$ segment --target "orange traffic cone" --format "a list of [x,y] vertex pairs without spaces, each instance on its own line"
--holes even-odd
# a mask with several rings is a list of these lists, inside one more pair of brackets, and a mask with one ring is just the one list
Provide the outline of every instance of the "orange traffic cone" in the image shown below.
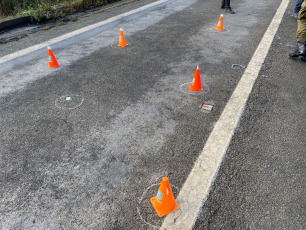
[[224,30],[223,25],[223,14],[221,14],[220,17],[217,27],[215,29],[219,31],[220,31]]
[[180,208],[176,201],[172,192],[171,186],[169,181],[167,177],[163,177],[163,178],[158,191],[157,196],[153,197],[150,199],[152,204],[156,211],[159,217],[161,217],[170,213]]
[[54,68],[58,67],[60,65],[57,61],[52,51],[50,46],[48,46],[48,53],[49,63],[49,67]]
[[126,41],[124,35],[123,30],[121,27],[120,29],[119,43],[118,46],[121,47],[126,47],[128,45]]
[[200,73],[199,67],[197,66],[196,72],[195,72],[192,84],[190,86],[190,90],[193,91],[201,91],[203,90],[201,82]]

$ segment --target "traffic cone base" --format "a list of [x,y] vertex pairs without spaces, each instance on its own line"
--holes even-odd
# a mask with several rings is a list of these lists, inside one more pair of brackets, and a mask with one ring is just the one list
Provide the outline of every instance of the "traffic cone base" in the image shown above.
[[50,65],[50,62],[48,66],[48,67],[52,68],[56,68],[62,64],[60,63],[58,63],[54,65]]
[[159,204],[158,199],[157,197],[153,197],[150,199],[153,206],[159,217],[162,217],[166,215],[179,209],[180,208],[177,202],[174,199],[175,204],[174,208],[169,212],[163,212],[159,210],[158,211],[158,206]]
[[189,86],[191,91],[203,91],[203,88],[201,83],[200,72],[198,65],[196,71],[197,72],[195,72],[192,84],[189,85],[191,86]]
[[162,181],[158,190],[157,196],[152,197],[150,200],[153,206],[159,217],[162,217],[180,208],[173,195],[170,183],[167,177],[163,177]]
[[190,86],[190,90],[193,91],[203,91],[204,90],[202,86],[200,87],[194,86],[196,85],[191,84]]

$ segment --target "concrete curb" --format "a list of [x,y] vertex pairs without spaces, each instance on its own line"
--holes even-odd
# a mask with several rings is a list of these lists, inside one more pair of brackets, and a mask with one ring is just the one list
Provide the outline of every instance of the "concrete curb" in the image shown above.
[[16,26],[17,25],[21,25],[31,21],[31,17],[29,16],[21,16],[23,17],[14,18],[16,19],[11,19],[3,21],[0,22],[0,31],[3,30],[11,28]]

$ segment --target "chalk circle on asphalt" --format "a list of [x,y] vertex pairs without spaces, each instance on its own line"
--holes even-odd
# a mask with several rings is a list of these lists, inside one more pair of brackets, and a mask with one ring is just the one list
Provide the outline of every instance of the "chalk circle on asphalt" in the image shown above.
[[[156,212],[150,200],[152,197],[156,196],[157,192],[159,188],[160,184],[153,184],[147,188],[143,193],[138,203],[137,210],[139,216],[142,221],[147,225],[155,229],[161,229],[161,226],[165,217],[160,218]],[[165,228],[172,226],[177,226],[185,219],[186,219],[189,213],[189,208],[188,203],[177,200],[176,200],[180,207],[181,208],[167,215],[175,215],[176,223],[174,224],[170,224]],[[172,191],[175,197],[178,195],[179,189],[175,186],[171,184]]]
[[214,28],[210,28],[210,31],[218,33],[226,33],[230,31],[229,29],[224,29],[220,31],[221,30],[217,30]]
[[187,94],[194,95],[203,95],[209,92],[209,86],[206,84],[202,85],[203,89],[202,91],[191,91],[189,86],[193,83],[191,82],[187,82],[189,83],[185,83],[180,86],[181,91]]
[[51,72],[62,69],[65,67],[70,65],[70,63],[69,62],[65,60],[60,60],[59,58],[58,62],[60,65],[58,67],[54,68],[50,68],[48,65],[48,63],[39,65],[38,68],[39,71],[44,72]]
[[61,96],[55,100],[55,106],[61,109],[66,110],[70,110],[75,109],[79,107],[83,104],[84,100],[83,96],[77,95],[70,94],[70,95]]

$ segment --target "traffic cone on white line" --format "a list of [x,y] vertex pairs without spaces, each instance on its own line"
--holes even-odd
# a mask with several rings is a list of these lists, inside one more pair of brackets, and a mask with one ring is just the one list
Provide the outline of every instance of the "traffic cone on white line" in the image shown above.
[[180,208],[174,197],[169,180],[167,177],[163,177],[162,181],[158,190],[157,196],[155,196],[151,198],[151,202],[157,213],[159,217],[165,216],[166,215]]

